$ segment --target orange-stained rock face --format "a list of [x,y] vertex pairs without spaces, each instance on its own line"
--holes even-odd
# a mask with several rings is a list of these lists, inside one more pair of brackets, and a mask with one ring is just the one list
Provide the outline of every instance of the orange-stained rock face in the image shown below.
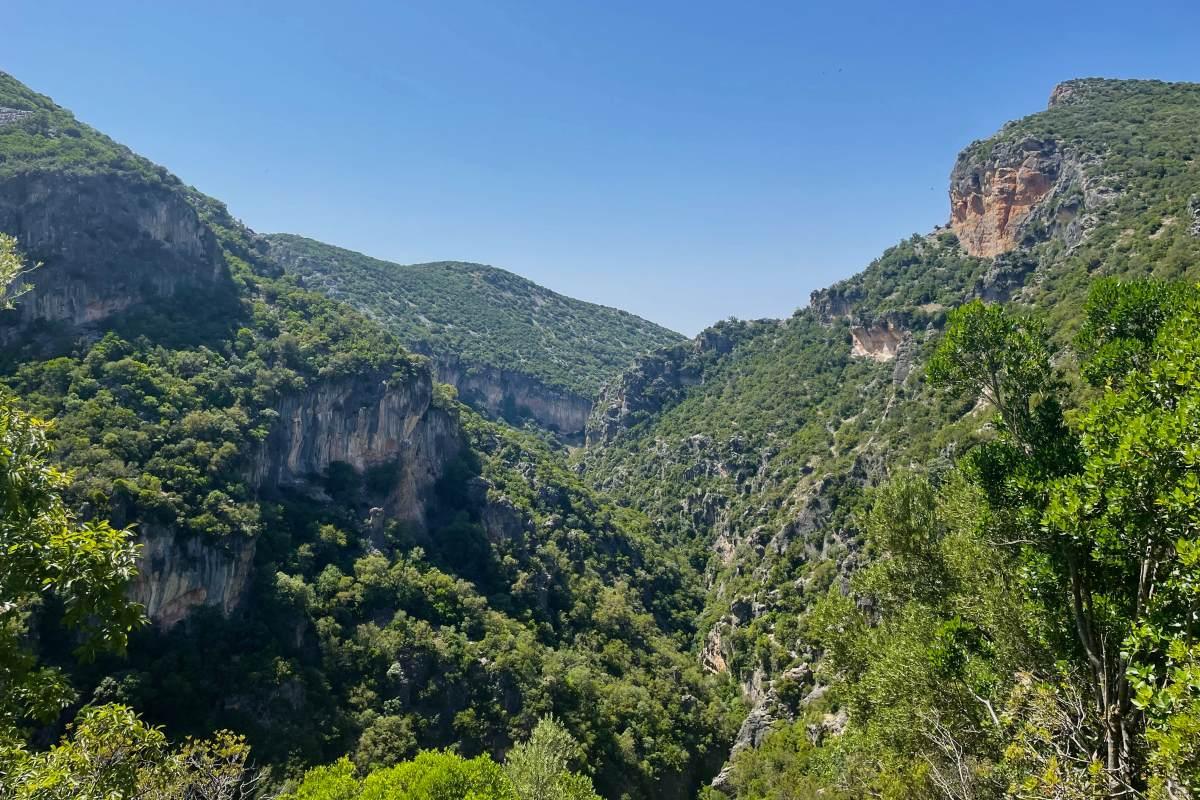
[[727,673],[728,667],[724,652],[724,644],[719,626],[710,630],[701,654],[701,664],[708,671],[715,674]]
[[1053,143],[1037,140],[1028,140],[1021,143],[998,148],[985,160],[975,163],[965,153],[956,165],[951,177],[951,226],[966,251],[973,256],[992,257],[1013,249],[1020,240],[1021,227],[1053,187],[1060,173],[1061,159]]

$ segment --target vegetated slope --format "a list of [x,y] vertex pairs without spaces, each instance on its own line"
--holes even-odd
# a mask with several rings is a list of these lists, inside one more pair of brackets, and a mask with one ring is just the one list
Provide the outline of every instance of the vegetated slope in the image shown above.
[[463,398],[512,420],[526,415],[570,433],[580,433],[593,397],[603,382],[630,365],[637,355],[681,341],[680,335],[623,311],[565,297],[504,270],[479,264],[452,262],[404,265],[388,262],[298,236],[281,234],[266,237],[272,257],[308,286],[353,305],[387,327],[412,349],[433,356],[444,381],[457,385]]
[[[817,597],[864,560],[856,520],[866,490],[899,465],[949,463],[978,437],[985,417],[972,414],[974,402],[932,392],[923,381],[924,366],[949,309],[973,297],[1014,303],[1046,313],[1059,346],[1066,346],[1078,327],[1088,283],[1100,276],[1197,279],[1200,267],[1200,86],[1149,81],[1080,80],[1059,85],[1048,110],[1005,126],[996,136],[965,149],[951,174],[951,225],[892,247],[861,274],[813,295],[810,305],[787,320],[718,324],[691,343],[653,354],[605,388],[589,426],[589,449],[581,457],[589,480],[623,504],[645,510],[661,534],[685,549],[710,586],[697,644],[708,670],[733,673],[755,707],[739,735],[738,748],[760,743],[774,717],[798,715],[822,694],[811,690],[816,653],[805,633],[805,614]],[[821,724],[836,731],[845,721],[835,715]]]
[[[248,734],[257,759],[289,771],[349,753],[363,768],[395,762],[423,747],[457,745],[465,753],[502,752],[545,714],[555,713],[584,745],[598,788],[608,796],[682,797],[717,767],[729,735],[731,699],[684,653],[698,599],[695,571],[654,540],[639,512],[614,507],[568,472],[557,453],[534,436],[479,417],[433,380],[427,360],[411,354],[383,326],[285,276],[262,239],[229,216],[224,207],[105,137],[7,75],[0,75],[0,224],[41,267],[27,276],[34,289],[0,317],[3,352],[0,385],[22,407],[51,420],[56,458],[74,474],[68,500],[86,516],[137,526],[144,550],[133,592],[153,623],[135,634],[126,658],[103,660],[75,674],[80,699],[127,702],[175,737],[229,727]],[[73,643],[56,632],[53,604],[45,608],[38,640],[44,658],[64,661]]]

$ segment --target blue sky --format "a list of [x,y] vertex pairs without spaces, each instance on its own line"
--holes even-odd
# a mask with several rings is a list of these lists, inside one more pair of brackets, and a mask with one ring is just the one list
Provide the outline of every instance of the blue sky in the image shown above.
[[257,231],[299,233],[396,261],[471,260],[502,266],[566,294],[627,309],[691,335],[718,318],[782,316],[807,303],[808,292],[854,273],[894,241],[947,220],[947,174],[959,149],[1016,117],[1041,109],[1054,83],[1077,75],[1200,80],[1195,41],[1200,5],[1193,2],[908,3],[475,1],[467,2],[70,2],[7,0],[0,67],[216,198]]

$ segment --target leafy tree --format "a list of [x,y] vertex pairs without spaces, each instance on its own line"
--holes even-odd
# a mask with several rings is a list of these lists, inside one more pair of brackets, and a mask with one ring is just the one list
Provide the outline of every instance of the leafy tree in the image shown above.
[[583,754],[578,744],[553,716],[547,716],[539,721],[528,741],[517,745],[508,754],[504,768],[520,800],[599,800],[590,781],[585,775],[572,772],[571,767],[579,762]]
[[[1191,792],[1200,788],[1200,761],[1193,734],[1200,705],[1200,684],[1195,682],[1200,582],[1200,297],[1192,290],[1134,286],[1128,290],[1139,301],[1150,295],[1156,302],[1142,320],[1161,320],[1158,331],[1144,330],[1144,355],[1120,359],[1136,367],[1075,419],[1084,458],[1082,473],[1054,482],[1045,519],[1048,528],[1085,545],[1086,559],[1070,577],[1083,609],[1080,637],[1092,671],[1100,678],[1110,764],[1124,768],[1126,781],[1132,782],[1144,713],[1149,717],[1156,786],[1169,797],[1185,785]],[[1113,342],[1103,340],[1096,352],[1109,363]],[[1131,353],[1126,336],[1116,342],[1122,355]],[[1110,283],[1096,301],[1104,304],[1113,287]],[[1173,312],[1152,313],[1166,304]]]
[[424,751],[411,761],[371,773],[362,782],[359,798],[363,800],[385,800],[392,797],[402,797],[414,800],[516,800],[514,795],[501,767],[486,755],[468,759],[450,752]]
[[1033,441],[1036,437],[1038,401],[1055,388],[1054,375],[1050,365],[1050,353],[1044,326],[1036,320],[1018,317],[998,305],[989,305],[975,299],[949,313],[945,333],[926,369],[932,382],[976,392],[997,410],[1003,423],[1016,441],[1023,444]]
[[299,784],[280,800],[387,800],[394,797],[409,800],[599,800],[587,777],[570,771],[570,766],[582,756],[581,748],[559,723],[549,716],[539,722],[529,740],[514,747],[502,767],[485,754],[469,759],[450,751],[424,750],[412,759],[382,769],[366,770],[364,777],[358,777],[352,763],[346,757],[330,765],[309,770]]
[[8,234],[0,233],[0,310],[9,310],[14,308],[14,301],[33,287],[21,281],[23,277],[39,265],[27,266],[23,254],[20,252],[16,238]]
[[387,800],[391,798],[404,798],[408,800],[519,800],[502,769],[488,755],[469,759],[448,751],[422,751],[412,760],[371,772],[361,779],[355,776],[353,765],[345,757],[332,765],[308,770],[298,787],[283,796],[280,800]]
[[994,521],[981,491],[956,472],[940,483],[921,473],[901,472],[878,489],[863,522],[874,562],[853,579],[851,597],[835,589],[816,605],[806,624],[826,653],[820,671],[836,684],[834,698],[850,712],[847,733],[821,749],[803,755],[804,771],[847,795],[995,797],[1004,784],[999,771],[1006,728],[1002,716],[1015,671],[1050,661],[1035,633],[1043,622],[1036,609],[1024,601],[1013,558],[996,549],[992,540]]
[[45,752],[31,753],[19,749],[6,751],[0,761],[0,797],[4,800],[175,800],[239,800],[250,797],[263,782],[266,774],[246,769],[249,749],[242,738],[223,731],[206,741],[189,740],[181,747],[171,748],[161,730],[145,725],[131,709],[116,704],[86,707],[74,721],[70,735]]
[[1108,381],[1120,383],[1124,377],[1146,369],[1153,354],[1153,347],[1162,326],[1197,296],[1197,287],[1182,282],[1144,281],[1128,282],[1113,278],[1103,278],[1092,283],[1084,310],[1084,323],[1076,339],[1076,347],[1082,357],[1081,372],[1093,385],[1102,386]]
[[[1200,496],[1196,454],[1200,449],[1200,304],[1185,289],[1103,282],[1092,297],[1083,337],[1090,359],[1084,369],[1095,380],[1106,380],[1110,389],[1070,421],[1071,459],[1063,459],[1062,437],[1045,437],[1048,426],[1011,423],[1027,407],[1037,407],[1043,390],[1037,382],[1015,381],[1001,397],[1003,419],[998,447],[1010,446],[1007,460],[992,458],[985,447],[974,463],[984,484],[1017,486],[1022,508],[1027,556],[1049,598],[1072,630],[1091,712],[1100,729],[1102,761],[1110,792],[1116,794],[1142,787],[1144,709],[1157,705],[1155,762],[1168,771],[1158,783],[1195,781],[1195,762],[1178,736],[1180,721],[1173,712],[1191,713],[1195,699],[1191,690],[1182,691],[1178,679],[1189,680],[1190,646],[1196,611],[1191,591]],[[987,393],[992,367],[978,368],[979,354],[988,347],[983,335],[1013,330],[1017,322],[1001,309],[978,306],[952,318],[946,339],[931,367],[931,375],[961,389]],[[1001,335],[994,346],[1007,350],[987,364],[1045,361],[1013,371],[1019,374],[1050,374],[1046,346]],[[1040,407],[1057,410],[1052,400],[1042,400]]]
[[14,735],[24,719],[50,720],[75,697],[60,670],[40,665],[23,640],[29,616],[50,597],[62,604],[64,624],[79,629],[84,636],[78,652],[85,657],[94,656],[99,649],[123,649],[131,629],[141,621],[140,609],[129,603],[124,594],[126,583],[135,574],[137,550],[130,531],[115,529],[106,522],[78,522],[66,507],[60,494],[67,484],[67,476],[50,465],[45,423],[14,410],[7,402],[0,400],[0,551],[5,555],[0,561],[0,732]]
[[75,693],[61,670],[41,664],[25,639],[29,620],[50,598],[61,605],[63,623],[81,632],[80,655],[88,659],[101,650],[123,650],[131,629],[142,620],[140,609],[125,598],[125,585],[135,572],[137,550],[130,531],[115,529],[105,522],[77,522],[60,496],[68,477],[49,465],[45,424],[0,402],[0,553],[0,691],[0,797],[4,800],[107,800],[136,797],[151,800],[235,800],[245,796],[262,777],[246,770],[248,750],[243,740],[225,732],[206,742],[188,741],[182,748],[170,748],[161,730],[146,726],[128,707],[113,705],[87,706],[76,716],[69,735],[45,752],[30,752],[23,739],[23,726],[31,720],[50,721],[75,700]]

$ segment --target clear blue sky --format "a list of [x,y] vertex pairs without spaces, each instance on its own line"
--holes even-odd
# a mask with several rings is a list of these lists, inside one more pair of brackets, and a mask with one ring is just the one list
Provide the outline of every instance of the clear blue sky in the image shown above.
[[1058,80],[1093,75],[1199,81],[1200,3],[1171,0],[1138,6],[1123,2],[675,2],[610,0],[381,2],[70,2],[6,0],[0,68],[74,110],[77,115],[215,196],[255,230],[295,232],[400,262],[458,259],[499,265],[570,295],[630,310],[689,334],[720,318],[782,316],[805,304],[810,291],[858,271],[891,242],[947,220],[947,175],[958,149],[1008,120],[1040,109]]

